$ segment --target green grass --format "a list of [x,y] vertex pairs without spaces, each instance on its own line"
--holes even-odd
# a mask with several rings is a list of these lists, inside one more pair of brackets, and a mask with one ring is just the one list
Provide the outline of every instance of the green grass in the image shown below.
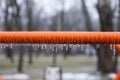
[[[67,58],[69,59],[65,60],[60,56],[58,56],[57,62],[57,66],[59,66],[65,69],[69,69],[69,68],[74,70],[74,68],[81,68],[87,66],[85,67],[90,66],[95,66],[96,62],[96,59],[94,58],[85,57],[79,56],[69,57]],[[28,59],[29,58],[25,57],[24,62],[24,68],[28,70],[35,69],[41,69],[41,70],[48,66],[51,66],[52,64],[52,57],[45,57],[41,56],[40,58],[35,58],[35,56],[33,62],[35,62],[31,65],[28,64]],[[16,70],[17,69],[18,61],[18,57],[15,58],[15,62],[13,65],[8,59],[1,57],[0,60],[0,68],[4,73],[4,69],[5,71],[8,70],[14,70],[12,69]]]
[[[85,72],[90,73],[95,72],[96,68],[96,57],[92,57],[78,56],[69,57],[67,58],[69,59],[65,60],[60,56],[58,56],[57,63],[58,66],[62,67],[63,71],[66,72],[82,72],[80,73]],[[41,75],[42,77],[43,69],[46,67],[51,66],[52,62],[52,57],[47,57],[41,56],[38,58],[34,57],[34,61],[32,62],[35,62],[31,65],[28,64],[28,59],[29,58],[25,57],[24,62],[24,72],[31,76],[33,80],[38,80],[36,79],[40,80]],[[17,73],[17,67],[18,57],[15,57],[15,62],[14,64],[10,63],[11,62],[7,59],[3,57],[1,57],[0,60],[0,74],[12,74]],[[119,65],[120,68],[120,63]],[[120,62],[120,58],[119,61]]]
[[[65,60],[60,57],[58,57],[57,61],[57,65],[63,67],[64,68],[68,68],[81,67],[92,65],[95,65],[96,61],[96,59],[95,58],[91,58],[85,57],[84,58],[80,57],[71,57],[66,60]],[[28,68],[41,68],[42,69],[48,66],[51,66],[52,62],[52,58],[50,57],[43,57],[45,58],[40,59],[42,58],[36,59],[34,59],[34,61],[33,65],[30,66],[27,62],[29,61],[25,60],[25,67]]]

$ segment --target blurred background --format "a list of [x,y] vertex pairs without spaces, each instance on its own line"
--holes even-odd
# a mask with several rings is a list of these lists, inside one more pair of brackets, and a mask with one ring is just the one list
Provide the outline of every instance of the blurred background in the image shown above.
[[[0,0],[0,31],[119,31],[120,29],[120,0]],[[38,45],[41,47],[34,47],[37,45],[32,45],[28,46],[24,45],[17,46],[19,45],[8,45],[8,47],[4,47],[1,43],[0,48],[0,72],[1,78],[4,74],[5,75],[23,74],[23,73],[30,77],[30,80],[42,80],[43,76],[45,76],[44,72],[46,67],[52,66],[53,67],[59,67],[62,69],[63,77],[65,77],[66,78],[62,80],[111,80],[115,77],[116,73],[120,70],[120,63],[119,65],[120,60],[118,55],[114,48],[110,45],[102,45],[98,44],[90,45],[75,45],[71,49],[71,47],[67,45],[63,45],[61,50],[55,51],[57,50],[51,49],[50,47],[44,48],[48,45]],[[59,47],[61,45],[55,45],[55,47]],[[75,79],[75,75],[79,79]],[[54,45],[50,45],[49,46],[51,46],[54,48]],[[46,79],[49,80],[56,80],[54,79]],[[61,80],[63,79],[58,79]]]

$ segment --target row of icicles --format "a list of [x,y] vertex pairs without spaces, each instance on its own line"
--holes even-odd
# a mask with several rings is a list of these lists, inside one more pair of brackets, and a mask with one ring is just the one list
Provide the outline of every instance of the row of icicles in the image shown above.
[[[58,52],[59,50],[63,50],[63,49],[67,51],[70,47],[72,49],[76,48],[80,48],[82,52],[83,51],[86,49],[88,49],[89,46],[90,48],[90,44],[0,44],[0,48],[5,48],[10,47],[8,48],[14,49],[14,47],[25,46],[27,47],[30,46],[34,48],[39,48],[43,50],[49,49],[54,52]],[[110,44],[110,49],[113,50],[113,54],[115,55],[116,53],[116,49],[112,46],[114,45]],[[100,45],[98,44],[96,44],[96,49],[100,47]],[[106,45],[105,43],[104,45]]]

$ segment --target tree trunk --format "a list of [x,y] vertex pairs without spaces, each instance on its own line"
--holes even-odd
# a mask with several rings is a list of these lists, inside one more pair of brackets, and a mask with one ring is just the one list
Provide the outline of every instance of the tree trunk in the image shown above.
[[57,53],[55,52],[53,52],[53,56],[52,65],[54,67],[56,67],[57,63]]
[[101,29],[101,31],[114,31],[113,25],[112,21],[113,17],[112,11],[109,5],[104,5],[100,6],[98,5],[97,7],[100,19]]
[[23,73],[23,68],[24,56],[24,49],[22,45],[20,48],[19,46],[19,58],[18,67],[18,71],[19,73]]
[[66,60],[70,54],[71,52],[71,48],[69,46],[65,46],[64,48],[63,46],[63,51],[64,55],[63,56],[64,60]]
[[[98,66],[97,67],[99,71],[106,74],[109,73],[116,72],[117,70],[117,54],[115,57],[113,54],[113,50],[110,49],[110,45],[100,45],[100,49],[99,47],[97,51],[98,62]],[[113,16],[112,15],[112,11],[110,7],[110,5],[104,3],[104,4],[100,4],[98,3],[97,7],[100,18],[101,27],[101,31],[113,31],[113,26],[112,22]],[[102,0],[100,0],[101,2],[102,3]]]
[[[63,0],[61,0],[62,7],[61,16],[60,14],[61,18],[61,27],[62,31],[65,31],[69,29],[66,28],[65,21],[65,1]],[[63,49],[63,58],[66,60],[69,54],[69,53],[71,50],[69,47],[70,46],[64,46]],[[66,47],[68,47],[68,49],[66,51]]]
[[31,66],[33,63],[33,51],[31,46],[29,47],[28,48],[29,60],[28,64],[29,63]]
[[89,31],[93,31],[92,26],[92,24],[90,18],[89,13],[87,9],[87,7],[85,3],[86,0],[81,0],[82,6],[83,15],[84,15],[85,22],[86,26],[85,24],[87,30]]
[[119,1],[119,11],[118,22],[118,31],[120,31],[120,0]]
[[113,51],[111,50],[109,45],[100,45],[100,48],[98,48],[97,52],[98,50],[97,54],[98,60],[97,64],[98,66],[97,65],[98,70],[104,74],[112,73],[115,72],[113,73],[117,72],[117,67],[116,69],[117,65],[117,55],[113,56]]
[[[21,12],[21,7],[18,5],[17,0],[14,0],[12,3],[11,1],[13,10],[12,16],[14,20],[14,29],[12,30],[21,31],[23,30],[21,19],[20,10]],[[17,70],[19,73],[23,73],[23,69],[24,57],[24,53],[25,49],[24,51],[24,46],[19,46],[18,50],[17,50],[19,53],[19,58],[18,63]]]
[[7,47],[5,50],[6,54],[6,56],[9,60],[10,58],[11,63],[15,63],[14,62],[13,54],[14,56],[13,51],[11,48]]
[[[28,31],[33,31],[34,30],[33,23],[33,9],[31,5],[33,5],[33,1],[31,0],[26,0],[25,4],[26,2],[26,10],[27,12],[26,13],[28,21],[27,26]],[[33,63],[33,48],[29,47],[28,46],[28,51],[29,61],[28,61],[30,65]]]
[[[5,15],[4,19],[5,17],[4,26],[5,26],[4,30],[7,31],[12,31],[13,27],[12,29],[12,24],[9,20],[8,18],[9,16],[9,11],[8,11],[10,6],[8,2],[6,1],[5,0],[6,7],[5,11]],[[6,57],[10,59],[11,63],[14,63],[13,52],[13,50],[12,49],[8,47],[8,48],[5,49],[6,55]]]

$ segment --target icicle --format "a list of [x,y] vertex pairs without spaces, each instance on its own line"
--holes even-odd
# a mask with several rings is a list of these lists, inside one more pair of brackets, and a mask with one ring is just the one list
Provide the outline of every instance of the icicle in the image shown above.
[[2,45],[0,43],[0,48],[2,48]]
[[7,44],[0,44],[0,48],[6,48],[7,46]]
[[40,44],[40,46],[43,51],[44,48],[43,43],[41,46]]
[[52,51],[54,52],[54,47],[52,47]]
[[47,45],[45,43],[44,45],[44,49],[47,49]]
[[2,44],[2,48],[6,48],[7,46],[7,44]]
[[10,47],[8,46],[10,45],[6,44],[5,43],[6,47]]
[[65,49],[66,47],[66,51],[68,51],[68,46],[66,45]]
[[13,48],[13,44],[10,44],[9,46],[12,50]]
[[59,48],[55,47],[55,51],[57,54],[58,50],[58,49]]
[[49,47],[51,51],[53,47],[52,46],[51,44]]
[[55,48],[54,44],[52,44],[50,45],[50,49],[53,53],[54,52]]
[[114,45],[110,44],[110,49],[113,50],[113,46]]
[[116,55],[116,50],[117,49],[113,48],[113,55]]
[[63,50],[64,46],[62,45],[64,44],[60,45],[60,49]]
[[86,46],[85,44],[86,53],[84,54],[88,55],[89,53],[89,48],[88,50],[89,46],[88,43]]
[[84,51],[84,45],[81,45],[81,51]]
[[40,48],[40,44],[37,44],[37,48]]

